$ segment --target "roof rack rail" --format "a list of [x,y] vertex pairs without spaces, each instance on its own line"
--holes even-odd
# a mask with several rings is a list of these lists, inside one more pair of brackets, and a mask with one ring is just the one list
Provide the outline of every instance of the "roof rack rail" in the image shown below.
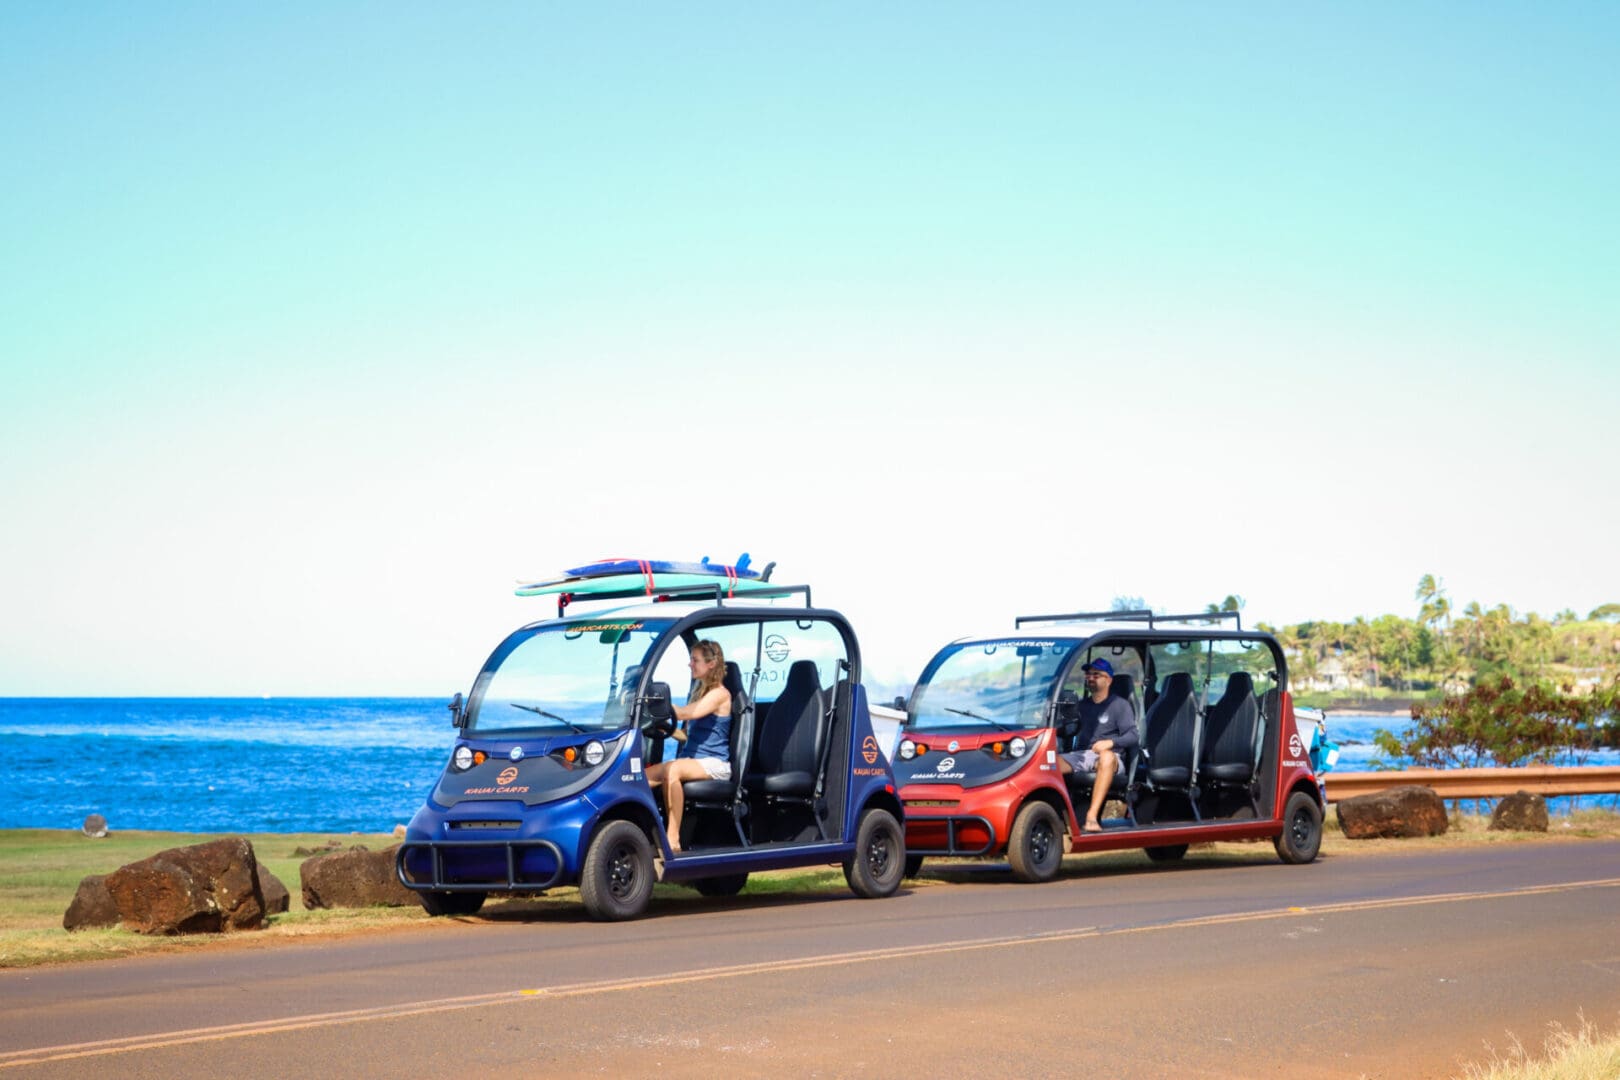
[[[710,599],[718,606],[725,606],[727,601],[741,602],[753,599],[769,599],[798,594],[803,594],[805,607],[813,607],[810,585],[783,585],[766,588],[749,587],[744,593],[729,596],[733,584],[718,578],[714,583],[676,586],[665,589],[656,589],[650,599],[654,603],[681,600],[695,600]],[[645,587],[638,583],[635,587],[587,594],[577,599],[599,600],[620,599],[632,597],[649,598]],[[568,604],[576,599],[571,593],[559,593],[558,598],[558,617],[562,618]]]
[[1194,613],[1175,615],[1155,615],[1152,621],[1165,622],[1217,622],[1230,619],[1234,621],[1236,630],[1242,631],[1241,613],[1234,611],[1225,611],[1211,612],[1207,611]]
[[1021,628],[1025,623],[1038,622],[1081,621],[1110,621],[1147,622],[1150,629],[1154,629],[1158,623],[1214,622],[1233,620],[1237,630],[1242,631],[1241,614],[1233,611],[1203,612],[1184,614],[1156,614],[1148,609],[1103,612],[1082,612],[1053,615],[1018,616],[1015,620],[1015,628]]
[[1152,618],[1151,610],[1144,609],[1132,609],[1090,612],[1082,612],[1048,615],[1038,615],[1020,616],[1015,619],[1015,628],[1022,627],[1025,623],[1067,621],[1104,621],[1143,618]]

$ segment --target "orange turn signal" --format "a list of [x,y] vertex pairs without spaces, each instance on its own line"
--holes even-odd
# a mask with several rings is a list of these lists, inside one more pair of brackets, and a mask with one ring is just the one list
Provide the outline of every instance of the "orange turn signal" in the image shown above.
[[482,750],[474,751],[473,760],[474,765],[481,765],[487,758],[486,753]]
[[573,747],[567,747],[563,753],[563,757],[566,762],[571,764],[577,759],[578,755],[577,750]]
[[1005,744],[1002,742],[994,742],[990,748],[992,753],[999,756],[1005,752]]

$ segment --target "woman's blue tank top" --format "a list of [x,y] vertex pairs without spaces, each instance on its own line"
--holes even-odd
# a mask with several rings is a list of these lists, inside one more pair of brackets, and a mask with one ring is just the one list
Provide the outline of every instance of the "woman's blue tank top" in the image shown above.
[[731,717],[728,712],[693,719],[688,722],[686,739],[677,754],[677,758],[700,757],[729,760],[729,736]]

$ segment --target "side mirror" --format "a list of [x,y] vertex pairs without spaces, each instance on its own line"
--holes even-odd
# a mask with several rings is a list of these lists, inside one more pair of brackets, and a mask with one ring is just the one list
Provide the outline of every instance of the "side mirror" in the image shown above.
[[454,727],[459,729],[464,727],[467,719],[466,711],[464,707],[462,693],[456,692],[448,706]]
[[903,695],[897,695],[893,700],[891,707],[899,711],[907,711],[907,698]]
[[668,683],[653,682],[648,685],[646,694],[641,698],[640,728],[643,733],[655,737],[665,737],[674,731],[674,717]]

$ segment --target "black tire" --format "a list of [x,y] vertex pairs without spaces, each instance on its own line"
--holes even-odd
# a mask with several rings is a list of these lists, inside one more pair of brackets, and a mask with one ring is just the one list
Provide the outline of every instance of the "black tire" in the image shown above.
[[422,906],[430,916],[462,916],[475,914],[484,904],[487,894],[481,891],[472,892],[426,891],[418,893]]
[[1152,846],[1144,849],[1149,859],[1155,862],[1170,862],[1177,861],[1184,857],[1190,846],[1186,844],[1174,845]]
[[736,895],[745,887],[749,877],[747,873],[734,874],[697,879],[689,883],[698,893],[706,897],[728,897]]
[[856,836],[856,850],[854,856],[843,864],[846,879],[853,892],[863,898],[880,898],[892,895],[900,887],[905,863],[903,833],[894,815],[880,808],[872,808],[861,814]]
[[904,865],[904,870],[903,874],[906,879],[913,879],[918,876],[924,863],[924,857],[920,855],[911,855],[906,857]]
[[616,921],[634,918],[644,913],[650,899],[654,882],[653,850],[645,834],[633,823],[622,819],[604,824],[592,838],[582,867],[579,888],[587,914],[597,921]]
[[1034,800],[1025,804],[1016,815],[1008,840],[1008,856],[1014,876],[1021,881],[1035,883],[1050,881],[1057,876],[1063,855],[1062,824],[1057,812],[1046,802]]
[[1275,839],[1275,849],[1282,862],[1290,864],[1303,864],[1311,862],[1317,857],[1322,839],[1322,812],[1315,799],[1304,792],[1297,791],[1290,795],[1285,805],[1283,816],[1283,832]]

